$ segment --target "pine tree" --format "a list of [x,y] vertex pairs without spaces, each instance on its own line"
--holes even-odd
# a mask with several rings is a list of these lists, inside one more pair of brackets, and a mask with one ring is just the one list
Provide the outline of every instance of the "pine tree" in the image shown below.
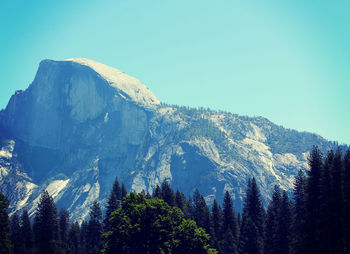
[[239,253],[254,254],[258,254],[263,253],[264,249],[263,244],[264,234],[264,230],[265,212],[261,201],[260,194],[259,190],[256,183],[255,178],[248,181],[248,186],[247,188],[243,211],[242,228],[240,233],[239,248]]
[[306,232],[305,227],[306,200],[306,179],[305,174],[300,169],[295,179],[293,191],[294,203],[294,213],[292,230],[293,238],[292,242],[294,253],[299,254],[303,254],[303,247],[305,243],[305,236]]
[[331,242],[330,249],[332,253],[345,253],[344,238],[345,231],[344,224],[344,217],[350,214],[343,214],[344,208],[344,199],[342,186],[343,170],[344,166],[341,153],[338,148],[334,156],[332,167],[330,172],[331,186],[330,206],[329,231],[329,237]]
[[94,201],[90,209],[90,219],[88,223],[87,232],[87,239],[88,253],[91,254],[95,254],[100,252],[103,246],[103,242],[102,235],[103,231],[102,220],[102,213],[101,208],[98,201]]
[[[213,246],[220,252],[218,253],[222,253],[223,249],[222,244],[223,246],[221,239],[224,233],[223,230],[223,212],[217,201],[214,199],[212,208],[213,228]],[[232,233],[231,231],[232,239],[233,237]]]
[[3,195],[1,191],[0,192],[0,254],[9,254],[10,252],[11,244],[9,238],[9,221],[7,209],[9,205],[9,202],[7,198]]
[[277,236],[276,249],[276,253],[283,254],[290,254],[291,252],[291,235],[290,233],[292,221],[291,206],[291,204],[288,196],[286,192],[284,190],[283,192],[282,199],[280,205],[279,212],[277,220],[278,221],[276,234]]
[[120,202],[122,198],[122,190],[119,183],[118,178],[116,177],[109,197],[107,203],[105,220],[104,223],[105,227],[105,231],[109,231],[110,227],[109,226],[109,220],[112,213],[113,212],[119,208],[120,208]]
[[[21,217],[21,237],[23,240],[25,253],[30,253],[32,252],[33,244],[33,231],[31,225],[31,224],[27,210],[23,210]],[[21,252],[24,253],[24,251]]]
[[162,199],[162,193],[161,189],[157,184],[153,192],[152,196],[153,198],[157,198]]
[[323,164],[322,159],[321,153],[317,147],[314,147],[310,154],[309,160],[309,164],[310,170],[308,171],[309,175],[307,183],[306,208],[305,221],[305,225],[306,229],[304,251],[307,253],[319,253],[319,243],[320,225],[319,220],[321,211],[320,192],[320,181]]
[[85,221],[82,221],[80,229],[80,241],[79,239],[80,245],[79,252],[80,254],[84,254],[88,253],[88,222],[84,220]]
[[69,214],[67,210],[63,209],[61,209],[59,213],[59,225],[60,235],[60,239],[61,247],[60,245],[61,253],[67,253],[68,245],[67,246],[68,238],[68,232],[70,223],[69,220]]
[[122,183],[121,192],[121,199],[123,199],[127,194],[127,190],[124,184],[125,183]]
[[46,190],[41,195],[37,210],[35,214],[34,222],[34,226],[35,244],[37,249],[37,253],[42,254],[54,254],[58,253],[59,249],[59,245],[58,218],[57,209],[55,204],[52,198]]
[[185,218],[190,218],[190,214],[187,201],[185,195],[178,190],[176,191],[175,200],[176,206],[181,209],[184,214]]
[[175,206],[175,196],[174,192],[171,188],[168,181],[165,180],[162,184],[161,187],[162,199],[171,206]]
[[198,189],[196,189],[194,193],[193,199],[194,203],[194,219],[199,227],[201,227],[205,229],[207,233],[212,234],[212,226],[211,215],[208,206],[207,206],[203,196],[200,193]]
[[224,197],[223,207],[224,221],[224,231],[228,230],[229,228],[233,236],[234,244],[237,245],[238,237],[238,228],[237,221],[233,207],[233,202],[231,197],[228,191],[226,191]]
[[264,247],[264,253],[267,254],[271,253],[272,254],[279,253],[277,249],[277,239],[278,235],[277,230],[279,223],[278,219],[279,219],[281,203],[281,195],[279,187],[276,185],[274,188],[273,194],[272,195],[272,199],[268,206],[266,224],[265,232]]
[[80,244],[80,230],[79,223],[77,222],[75,222],[70,225],[68,233],[68,244],[67,242],[68,248],[67,253],[70,254],[79,254]]
[[343,185],[342,183],[343,188],[344,198],[344,213],[343,211],[344,217],[344,229],[345,227],[344,234],[344,240],[345,250],[349,252],[350,250],[350,215],[349,217],[350,211],[350,150],[346,150],[348,151],[346,152],[343,160],[344,162]]
[[18,254],[22,253],[24,246],[23,240],[21,237],[21,232],[20,219],[17,213],[16,213],[12,215],[10,221],[10,239],[12,243],[12,253],[14,254]]

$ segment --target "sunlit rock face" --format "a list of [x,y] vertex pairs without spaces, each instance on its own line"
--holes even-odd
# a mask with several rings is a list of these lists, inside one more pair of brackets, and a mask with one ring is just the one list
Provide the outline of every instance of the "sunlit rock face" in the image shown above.
[[274,185],[278,183],[284,190],[290,190],[293,184],[293,178],[299,169],[307,169],[307,155],[313,145],[317,145],[324,151],[331,148],[332,144],[315,134],[301,133],[278,126],[263,118],[250,118],[228,113],[191,109],[160,104],[156,97],[138,80],[110,67],[87,59],[79,58],[62,61],[45,60],[41,62],[33,83],[24,91],[18,91],[11,98],[6,108],[0,112],[0,189],[11,199],[11,212],[26,208],[33,215],[41,192],[46,189],[52,195],[58,206],[68,208],[73,220],[81,220],[85,218],[93,201],[97,199],[104,204],[116,175],[130,190],[151,192],[155,186],[168,179],[174,189],[178,189],[189,196],[197,187],[209,203],[215,198],[221,201],[225,190],[229,191],[235,199],[235,208],[241,209],[246,185],[249,178],[256,176],[265,204]]

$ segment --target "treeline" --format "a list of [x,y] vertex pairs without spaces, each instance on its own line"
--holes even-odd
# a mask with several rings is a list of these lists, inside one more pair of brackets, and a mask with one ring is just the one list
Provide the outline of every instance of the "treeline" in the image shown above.
[[233,210],[233,198],[226,192],[221,207],[215,199],[209,208],[204,198],[197,189],[188,200],[180,191],[173,191],[167,181],[156,187],[152,195],[147,193],[131,193],[127,195],[126,191],[116,179],[109,197],[106,208],[106,214],[103,221],[101,206],[95,201],[90,210],[89,220],[81,223],[70,222],[68,211],[62,210],[58,213],[55,204],[47,192],[42,194],[32,225],[25,210],[20,217],[15,213],[8,223],[7,215],[8,200],[0,193],[0,253],[15,253],[102,253],[164,253],[209,253],[270,254],[329,253],[350,253],[350,150],[343,155],[340,151],[331,151],[324,157],[316,146],[310,154],[307,175],[300,170],[295,180],[292,198],[275,186],[268,208],[264,209],[257,184],[254,178],[248,181],[243,210],[241,214]]

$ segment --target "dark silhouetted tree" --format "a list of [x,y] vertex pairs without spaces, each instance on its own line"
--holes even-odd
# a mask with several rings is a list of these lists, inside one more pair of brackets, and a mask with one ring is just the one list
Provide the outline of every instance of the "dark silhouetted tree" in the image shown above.
[[67,253],[70,254],[79,254],[80,246],[80,230],[79,223],[77,222],[75,222],[71,224],[68,232],[68,243],[67,241],[68,248]]
[[[23,210],[21,217],[21,238],[23,239],[24,249],[26,254],[32,253],[33,243],[33,232],[31,224],[27,210]],[[21,252],[24,253],[24,251]]]
[[249,254],[258,254],[263,253],[264,249],[263,245],[264,233],[265,212],[262,204],[259,190],[256,183],[255,178],[248,181],[248,186],[247,188],[243,211],[242,225],[241,228],[239,244],[239,252]]
[[171,188],[168,181],[165,180],[162,184],[161,187],[162,199],[171,206],[175,206],[176,205],[175,200],[175,196],[174,192]]
[[0,254],[9,254],[10,252],[11,244],[9,238],[9,219],[7,210],[9,205],[9,202],[7,198],[3,195],[1,191],[0,192]]
[[109,229],[109,223],[108,219],[109,219],[112,212],[119,208],[120,208],[120,202],[122,198],[122,190],[120,186],[120,184],[117,177],[116,177],[111,191],[109,197],[107,201],[106,214],[106,216],[104,222],[105,227],[105,231],[108,231]]
[[267,254],[271,253],[272,254],[279,253],[278,250],[277,246],[278,230],[279,218],[280,214],[281,200],[282,199],[280,190],[278,186],[275,186],[272,194],[272,198],[267,210],[266,226],[265,231],[264,249],[264,253]]
[[39,203],[35,214],[34,223],[34,232],[35,240],[36,252],[40,254],[54,254],[59,253],[59,230],[57,209],[55,204],[52,198],[46,190],[41,194]]
[[12,215],[10,221],[10,239],[12,243],[12,253],[15,254],[19,254],[23,252],[24,246],[23,240],[21,237],[21,232],[20,219],[17,213],[16,213]]
[[294,213],[292,229],[293,238],[292,243],[294,253],[299,254],[303,254],[303,247],[305,243],[305,236],[306,232],[305,225],[306,201],[306,179],[305,174],[300,169],[295,179],[293,191],[294,203]]
[[[224,224],[223,216],[223,212],[217,201],[214,199],[212,208],[213,228],[213,233],[212,240],[214,244],[212,245],[220,252],[218,253],[222,253],[223,251],[222,244],[223,246],[222,237],[224,232],[223,229],[223,222]],[[233,239],[233,234],[232,237]]]
[[102,235],[103,231],[102,220],[102,213],[101,208],[98,201],[94,201],[90,209],[90,217],[87,228],[87,236],[86,240],[88,249],[87,248],[87,253],[94,254],[98,253],[102,250],[103,244],[103,240]]
[[60,240],[61,244],[60,249],[61,249],[61,253],[66,253],[68,248],[68,244],[67,246],[68,240],[68,232],[70,224],[69,219],[69,214],[67,210],[63,209],[61,209],[59,213],[59,222]]
[[182,193],[178,190],[176,191],[175,200],[176,206],[180,208],[184,214],[185,218],[190,218],[190,213],[188,208],[188,204],[186,198],[183,193]]

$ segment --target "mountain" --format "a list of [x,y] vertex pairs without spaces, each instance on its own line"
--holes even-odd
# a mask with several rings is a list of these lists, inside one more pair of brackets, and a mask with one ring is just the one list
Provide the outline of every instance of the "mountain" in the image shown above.
[[286,129],[273,123],[263,117],[247,117],[229,113],[162,104],[144,84],[120,71],[88,59],[76,58],[63,61],[43,60],[31,85],[24,91],[17,91],[11,98],[6,108],[0,112],[0,190],[11,200],[10,207],[12,212],[26,208],[32,216],[41,193],[45,188],[54,198],[58,207],[66,207],[71,214],[73,220],[81,220],[85,218],[93,201],[97,199],[105,203],[115,177],[124,182],[129,190],[150,192],[164,180],[168,180],[174,189],[178,189],[189,196],[197,187],[209,203],[214,197],[221,201],[226,190],[233,195],[236,209],[241,210],[247,180],[255,176],[266,204],[274,185],[279,184],[282,189],[289,190],[293,187],[293,178],[300,169],[307,169],[307,156],[313,145],[318,145],[322,151],[330,150],[334,144],[315,134]]

